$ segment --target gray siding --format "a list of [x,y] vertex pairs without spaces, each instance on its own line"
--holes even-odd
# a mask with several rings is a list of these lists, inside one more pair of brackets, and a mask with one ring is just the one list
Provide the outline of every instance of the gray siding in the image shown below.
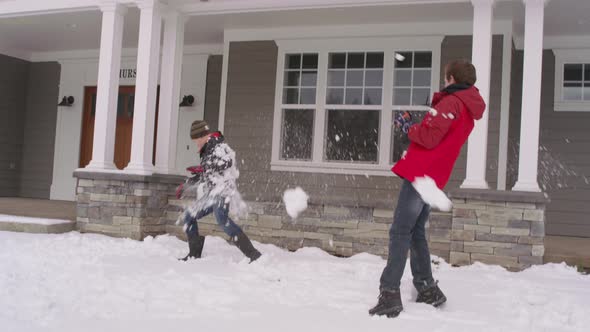
[[[29,72],[27,102],[23,141],[22,169],[20,185],[20,197],[26,197],[48,199],[52,180],[56,124],[60,74],[60,65],[54,61],[45,63],[31,63]],[[75,102],[81,103],[82,99]]]
[[[499,133],[501,106],[501,95],[503,40],[503,36],[493,36],[492,59],[492,70],[490,92],[490,102],[486,111],[489,112],[488,137],[486,179],[491,189],[495,189],[497,185],[498,152],[499,146]],[[441,53],[441,86],[444,81],[444,64],[454,59],[461,58],[471,59],[472,43],[472,36],[447,36],[443,41]],[[465,178],[466,171],[467,143],[463,148],[461,154],[456,163],[454,171],[447,186],[447,190],[459,187]]]
[[[588,127],[590,123],[590,110],[586,112],[554,112],[555,58],[551,50],[545,50],[543,57],[541,104],[541,120],[539,164],[539,173],[538,180],[541,187],[549,196],[551,200],[546,209],[546,235],[577,236],[590,237],[590,181],[590,131]],[[511,139],[513,143],[512,155],[513,165],[510,169],[513,182],[517,179],[518,159],[516,143],[519,139],[520,127],[523,51],[515,51],[515,58],[516,63],[515,72],[517,78],[513,87],[514,107],[511,111]]]
[[[270,171],[271,152],[277,55],[277,47],[274,41],[257,41],[255,42],[234,42],[230,43],[226,108],[225,133],[229,144],[236,150],[240,177],[239,184],[240,190],[247,200],[254,200],[279,202],[285,189],[296,186],[301,186],[310,194],[312,202],[339,205],[376,207],[375,206],[391,207],[395,205],[401,181],[396,177],[360,176],[311,173],[276,172]],[[500,95],[502,44],[502,37],[494,37],[494,51],[492,64],[494,71],[492,82],[490,125],[488,182],[495,186],[496,177]],[[442,54],[442,62],[455,58],[469,58],[471,50],[471,37],[453,37],[444,38]],[[457,187],[464,178],[465,170],[465,155],[458,162],[453,180],[446,189]]]
[[22,167],[21,163],[23,146],[23,135],[26,104],[27,85],[29,66],[29,62],[6,56],[0,54],[0,165],[0,196],[17,196],[19,192],[19,183]]
[[218,128],[220,98],[222,74],[223,55],[214,55],[209,57],[207,67],[206,87],[204,111],[204,120],[208,123],[211,128]]

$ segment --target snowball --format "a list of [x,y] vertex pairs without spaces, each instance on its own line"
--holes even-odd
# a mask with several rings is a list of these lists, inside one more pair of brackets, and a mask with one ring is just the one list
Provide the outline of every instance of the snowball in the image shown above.
[[438,112],[436,109],[432,108],[431,109],[430,107],[429,112],[432,116],[437,116]]
[[339,135],[335,135],[335,139],[337,143],[338,142],[340,141],[340,136]]
[[450,211],[452,208],[452,202],[448,198],[443,191],[438,188],[435,182],[432,178],[426,176],[424,177],[417,177],[412,184],[423,200],[432,207],[438,209],[442,211]]
[[399,53],[395,53],[395,56],[394,56],[396,60],[400,61],[404,61],[405,60],[405,56],[403,56],[403,55]]
[[284,192],[283,196],[283,200],[285,204],[287,212],[292,219],[296,219],[299,214],[305,210],[306,210],[309,197],[299,186],[294,189],[289,189]]

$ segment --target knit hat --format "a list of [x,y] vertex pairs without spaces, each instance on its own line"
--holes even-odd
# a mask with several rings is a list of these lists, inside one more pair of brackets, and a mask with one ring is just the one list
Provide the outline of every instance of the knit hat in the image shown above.
[[203,137],[209,134],[210,133],[208,124],[203,120],[197,120],[192,123],[191,127],[190,134],[191,139],[195,139]]

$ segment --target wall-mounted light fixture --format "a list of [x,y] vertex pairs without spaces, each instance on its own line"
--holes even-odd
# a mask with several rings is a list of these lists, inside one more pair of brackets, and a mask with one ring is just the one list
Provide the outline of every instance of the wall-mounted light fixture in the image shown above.
[[72,106],[75,100],[73,96],[64,96],[62,100],[58,105],[59,106]]
[[194,102],[195,102],[195,98],[191,95],[185,95],[182,100],[182,102],[178,105],[181,107],[188,107],[193,106]]

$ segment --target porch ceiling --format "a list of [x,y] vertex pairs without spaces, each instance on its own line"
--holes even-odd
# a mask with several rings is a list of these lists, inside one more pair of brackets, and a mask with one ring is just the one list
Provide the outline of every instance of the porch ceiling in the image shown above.
[[[292,7],[278,11],[253,11],[237,13],[212,14],[192,16],[187,24],[185,44],[218,44],[223,42],[223,29],[292,27],[299,26],[322,26],[367,23],[380,24],[389,23],[463,21],[471,20],[473,14],[470,2],[461,1],[446,3],[414,4],[410,5],[379,5],[379,3],[390,3],[395,1],[366,1],[372,5],[362,7],[352,6],[353,0],[338,1],[345,7],[335,8],[337,1],[323,0],[327,3],[334,2],[330,8],[310,9],[292,9],[306,6]],[[86,11],[61,13],[31,16],[0,18],[0,53],[8,48],[23,53],[49,52],[99,48],[101,17],[101,11],[86,9]],[[571,35],[587,35],[590,30],[590,0],[552,0],[547,4],[545,26],[545,36]],[[521,0],[516,1],[499,1],[495,8],[494,17],[498,19],[513,19],[516,34],[522,34],[524,25],[524,7]],[[139,10],[132,6],[126,16],[123,43],[124,47],[134,49],[137,45],[139,18]],[[169,3],[177,5],[196,14],[199,5],[220,7],[229,3],[237,5],[248,3],[265,4],[267,0],[210,0],[208,4],[193,0],[170,0]],[[300,0],[302,4],[315,2],[311,0]],[[0,1],[0,10],[4,4],[13,1]],[[356,4],[365,2],[356,0]]]

